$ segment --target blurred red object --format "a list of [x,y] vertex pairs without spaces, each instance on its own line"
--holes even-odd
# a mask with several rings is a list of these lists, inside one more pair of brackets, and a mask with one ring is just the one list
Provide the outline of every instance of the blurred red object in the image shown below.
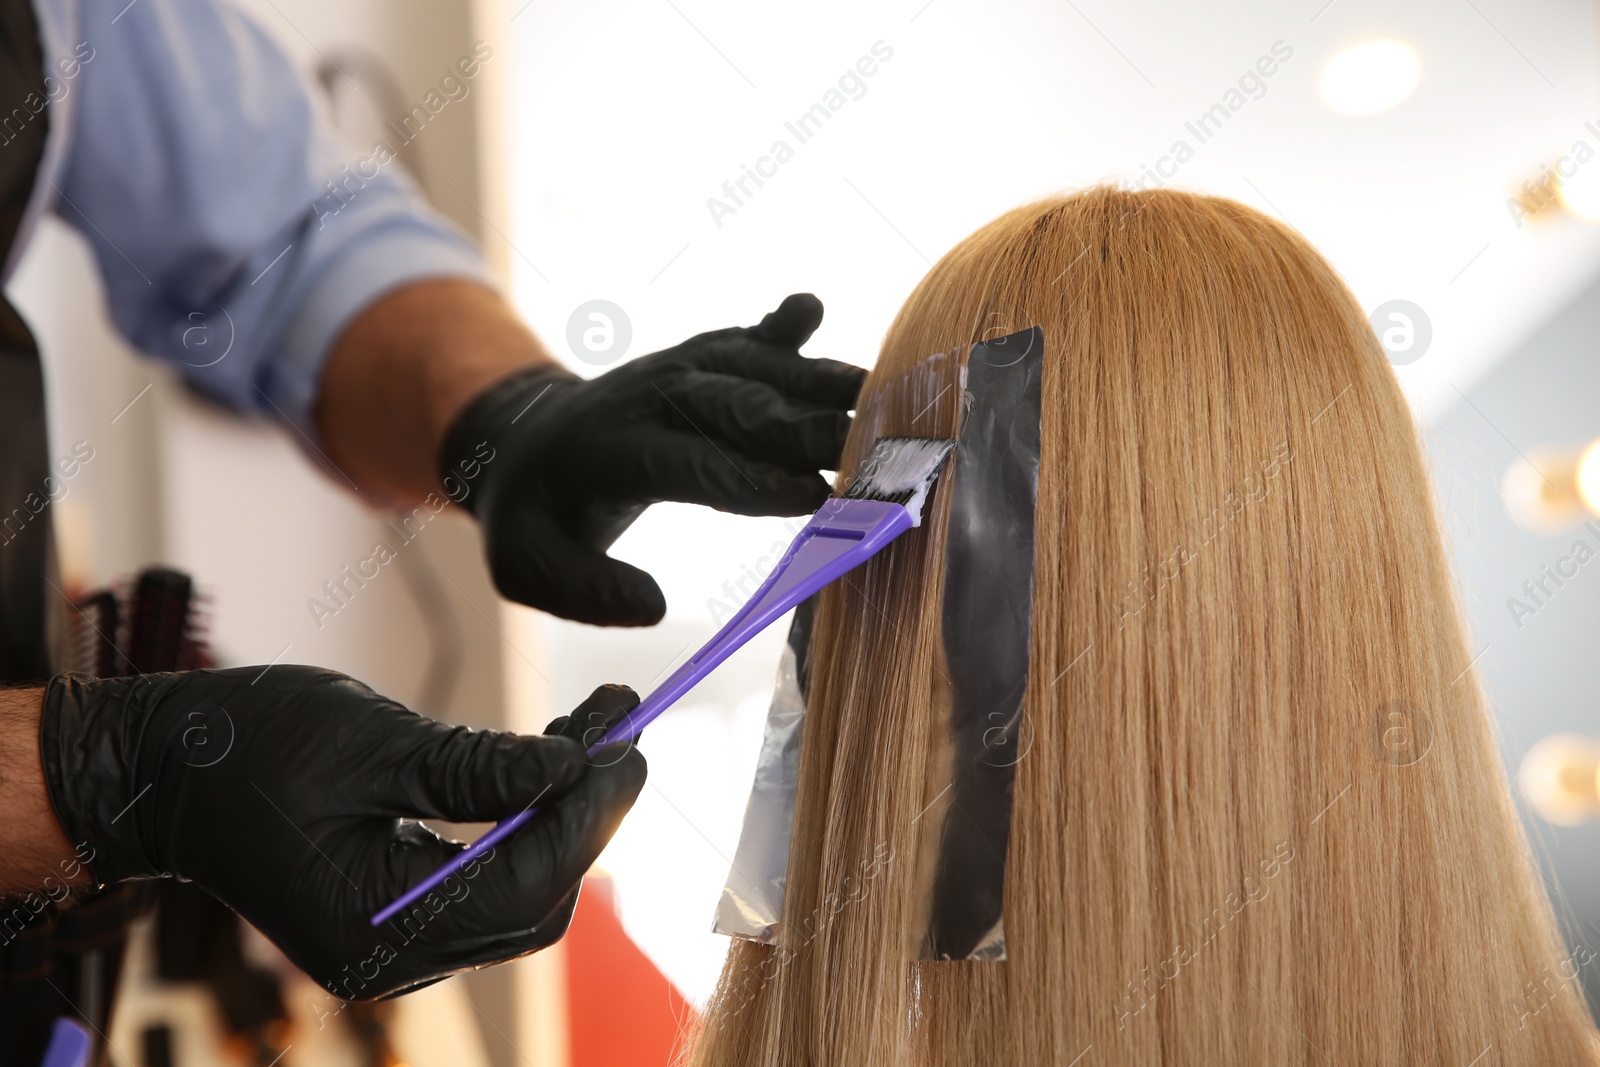
[[697,1022],[694,1008],[627,935],[617,916],[612,884],[607,877],[586,877],[571,927],[565,938],[570,1019],[570,1067],[665,1067],[674,1062],[681,1044]]

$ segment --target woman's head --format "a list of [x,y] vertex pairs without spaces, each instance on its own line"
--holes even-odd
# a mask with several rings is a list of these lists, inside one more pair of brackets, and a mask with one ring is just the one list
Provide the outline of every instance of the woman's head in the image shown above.
[[1063,1063],[1086,1051],[1085,1063],[1469,1062],[1491,1045],[1500,1063],[1573,1062],[1594,1055],[1586,1012],[1560,968],[1565,957],[1527,857],[1473,677],[1410,415],[1360,309],[1329,266],[1289,228],[1233,202],[1180,193],[1098,189],[1017,209],[983,228],[946,255],[911,295],[887,335],[846,453],[847,472],[879,433],[954,436],[958,404],[896,386],[927,355],[1040,324],[1045,342],[1025,756],[1017,766],[1005,901],[1008,959],[1002,963],[906,963],[916,915],[917,825],[942,751],[934,724],[942,522],[939,496],[925,525],[825,595],[818,611],[781,949],[736,942],[695,1056],[703,1063]]

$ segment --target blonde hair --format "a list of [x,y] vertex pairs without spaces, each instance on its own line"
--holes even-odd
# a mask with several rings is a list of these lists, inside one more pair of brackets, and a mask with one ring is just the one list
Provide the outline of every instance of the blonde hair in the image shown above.
[[917,819],[931,799],[943,509],[937,497],[928,523],[824,595],[817,619],[781,948],[735,941],[689,1060],[698,1065],[1098,1064],[1595,1063],[1595,1037],[1508,793],[1459,620],[1417,438],[1397,384],[1357,303],[1328,265],[1292,230],[1237,202],[1171,191],[1100,188],[1015,209],[956,246],[923,280],[895,320],[864,394],[845,469],[878,432],[954,436],[953,404],[941,405],[932,425],[886,385],[931,353],[1040,323],[1045,339],[1030,668],[1004,900],[1007,961],[910,963]]

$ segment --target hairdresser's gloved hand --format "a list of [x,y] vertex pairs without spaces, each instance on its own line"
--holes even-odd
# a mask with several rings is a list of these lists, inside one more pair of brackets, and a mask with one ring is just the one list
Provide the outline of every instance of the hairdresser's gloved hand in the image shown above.
[[467,496],[450,493],[480,519],[495,585],[509,598],[562,617],[603,625],[649,625],[665,613],[664,594],[648,573],[606,556],[606,549],[651,503],[688,501],[743,515],[796,515],[817,509],[831,492],[819,469],[836,469],[865,371],[841,362],[801,357],[799,350],[822,321],[822,303],[809,294],[796,294],[754,327],[706,332],[668,350],[639,358],[588,381],[552,365],[530,369],[492,387],[464,409],[446,436],[439,461],[447,484],[468,485]]
[[[472,966],[505,960],[546,947],[565,933],[579,882],[641,790],[647,769],[637,750],[611,748],[587,760],[579,737],[618,720],[638,703],[631,689],[609,686],[597,690],[569,719],[552,724],[563,736],[531,737],[450,726],[419,716],[343,675],[314,667],[276,666],[95,680],[73,674],[55,677],[46,689],[40,727],[44,774],[52,804],[69,839],[91,847],[90,872],[101,883],[172,874],[198,883],[257,927],[318,983],[346,999],[372,999]],[[463,849],[412,820],[491,821],[536,804],[540,812],[529,825],[391,923],[374,930],[369,917]]]

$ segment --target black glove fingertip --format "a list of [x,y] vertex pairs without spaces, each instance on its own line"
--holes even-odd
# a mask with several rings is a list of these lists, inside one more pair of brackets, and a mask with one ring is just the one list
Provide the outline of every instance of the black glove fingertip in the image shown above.
[[798,348],[806,343],[821,323],[824,312],[822,302],[812,293],[797,293],[786,297],[776,309],[765,316],[759,325],[751,329],[752,334],[772,343]]
[[612,721],[625,714],[639,703],[639,695],[631,687],[620,683],[604,683],[596,688],[591,694],[579,707],[575,713],[583,713],[591,716],[600,715]]
[[[574,621],[595,625],[614,626],[648,626],[659,622],[666,614],[665,597],[659,586],[647,572],[605,555],[601,552],[567,542],[563,544],[547,543],[546,547],[552,556],[545,574],[528,584],[529,588],[559,589],[559,596],[549,599],[533,596],[523,596],[506,588],[514,583],[497,583],[508,597]],[[517,591],[525,591],[521,582],[515,584]],[[564,585],[555,584],[564,577]]]
[[650,626],[660,622],[665,615],[667,607],[664,594],[657,583],[647,573],[631,568],[625,571],[617,567],[614,580],[598,592],[594,599],[598,606],[596,622],[606,625],[621,626]]
[[603,684],[595,689],[571,714],[551,721],[546,727],[545,734],[558,735],[577,742],[586,750],[600,740],[608,730],[624,719],[639,702],[638,694],[628,686],[619,684]]

